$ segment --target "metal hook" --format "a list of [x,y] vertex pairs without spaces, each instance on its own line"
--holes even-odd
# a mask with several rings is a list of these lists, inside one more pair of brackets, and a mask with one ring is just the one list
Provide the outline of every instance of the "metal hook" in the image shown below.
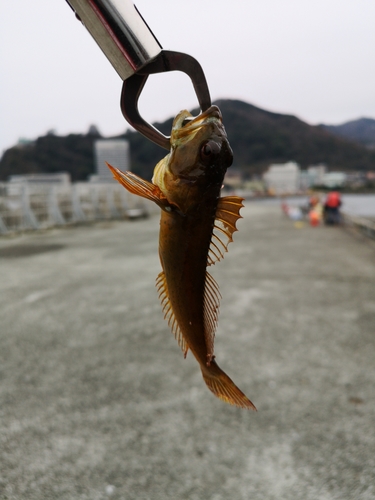
[[123,115],[128,122],[138,131],[153,142],[168,150],[170,149],[170,137],[163,134],[156,128],[141,117],[138,110],[138,102],[140,95],[149,75],[152,74],[173,71],[181,71],[187,74],[192,81],[197,96],[201,111],[207,110],[211,105],[211,100],[207,83],[203,70],[198,61],[191,56],[187,54],[171,51],[162,50],[158,56],[133,75],[123,82],[120,104]]

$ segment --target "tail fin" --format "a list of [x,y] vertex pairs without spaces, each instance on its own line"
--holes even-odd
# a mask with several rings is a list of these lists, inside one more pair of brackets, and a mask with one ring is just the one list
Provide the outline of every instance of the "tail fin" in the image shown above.
[[254,405],[226,374],[224,371],[223,372],[214,360],[209,366],[202,368],[202,374],[207,386],[214,394],[216,396],[225,402],[242,408],[251,409],[256,411],[256,407]]

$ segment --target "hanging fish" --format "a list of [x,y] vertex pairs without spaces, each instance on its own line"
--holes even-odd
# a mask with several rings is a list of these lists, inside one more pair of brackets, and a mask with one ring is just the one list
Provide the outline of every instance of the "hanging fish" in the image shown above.
[[161,209],[159,252],[162,270],[155,281],[165,317],[185,356],[190,349],[200,365],[203,377],[208,387],[217,397],[230,404],[249,409],[256,408],[216,363],[214,353],[214,336],[218,318],[220,295],[218,285],[206,268],[223,258],[233,234],[237,230],[236,223],[239,218],[243,199],[236,196],[219,197],[226,169],[232,164],[233,156],[225,132],[220,111],[217,106],[213,106],[195,118],[187,111],[180,112],[173,122],[170,153],[156,165],[151,183],[130,172],[123,172],[107,164],[117,181],[132,193],[154,201]]

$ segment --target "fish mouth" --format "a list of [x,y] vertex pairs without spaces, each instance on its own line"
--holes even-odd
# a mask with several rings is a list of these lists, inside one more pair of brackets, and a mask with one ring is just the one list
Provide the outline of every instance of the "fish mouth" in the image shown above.
[[222,116],[220,110],[216,105],[213,105],[209,108],[194,118],[188,111],[182,111],[175,119],[172,129],[171,142],[180,141],[185,139],[190,140],[194,138],[197,132],[210,122],[222,123]]

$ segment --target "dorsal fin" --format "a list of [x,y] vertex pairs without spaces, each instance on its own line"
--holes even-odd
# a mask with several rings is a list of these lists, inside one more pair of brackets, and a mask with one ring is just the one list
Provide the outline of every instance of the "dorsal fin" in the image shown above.
[[161,301],[162,310],[164,314],[164,319],[166,319],[170,328],[183,352],[185,359],[189,348],[184,337],[175,317],[169,297],[166,279],[165,274],[162,270],[159,274],[156,280],[156,288],[159,293],[159,297]]
[[206,271],[206,277],[204,295],[204,315],[205,337],[207,348],[207,363],[210,363],[214,356],[214,338],[218,320],[219,308],[221,295],[219,291],[219,286],[212,276]]
[[228,244],[233,241],[232,235],[237,229],[236,224],[238,220],[243,217],[240,214],[240,209],[244,206],[242,202],[244,199],[236,196],[229,196],[220,198],[219,197],[215,218],[214,228],[211,240],[207,261],[207,265],[212,265],[224,258],[224,254],[228,251]]

